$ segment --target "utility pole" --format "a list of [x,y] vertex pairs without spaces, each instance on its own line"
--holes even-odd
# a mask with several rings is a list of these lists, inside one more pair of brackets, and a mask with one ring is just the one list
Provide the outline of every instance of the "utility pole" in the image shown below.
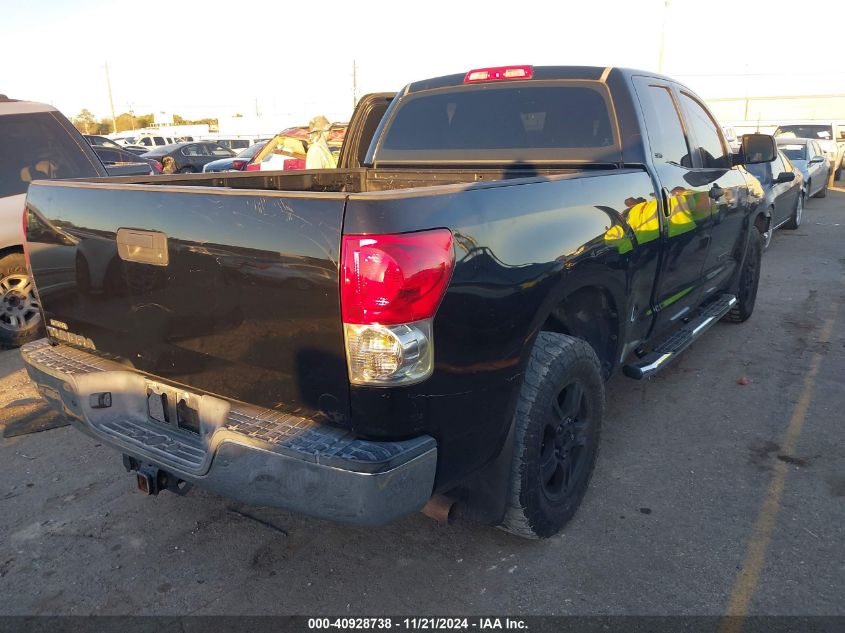
[[105,64],[105,70],[108,92],[109,99],[112,118],[112,122],[113,132],[117,132],[116,120],[111,87],[109,71],[107,61]]
[[[749,108],[749,103],[748,80],[748,64],[749,63],[745,62],[744,67],[744,82],[743,80],[745,91],[745,103],[744,120],[748,122]],[[759,131],[759,120],[758,122],[758,133]]]
[[670,0],[664,0],[664,7],[662,19],[661,35],[658,64],[658,72],[663,73],[664,67],[664,57],[666,37],[667,16],[669,8]]
[[353,59],[352,89],[353,99],[353,110],[357,104],[357,65],[356,60]]

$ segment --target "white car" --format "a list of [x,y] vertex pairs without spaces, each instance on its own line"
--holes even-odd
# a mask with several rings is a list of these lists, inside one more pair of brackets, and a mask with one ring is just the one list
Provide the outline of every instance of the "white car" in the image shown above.
[[[18,346],[39,336],[41,324],[38,296],[31,281],[22,246],[22,224],[26,190],[33,180],[60,178],[88,178],[108,175],[103,166],[83,137],[60,112],[51,106],[39,103],[14,100],[0,94],[0,346]],[[73,238],[57,227],[44,229],[45,237],[32,247],[51,259],[50,275],[43,283],[42,292],[49,292],[53,286],[57,287],[76,274],[76,250]]]

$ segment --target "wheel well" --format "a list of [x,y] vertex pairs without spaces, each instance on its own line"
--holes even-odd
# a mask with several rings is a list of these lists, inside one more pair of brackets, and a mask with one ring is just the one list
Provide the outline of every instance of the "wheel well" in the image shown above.
[[760,212],[755,218],[754,225],[761,234],[765,233],[768,230],[769,220],[771,216],[770,211],[772,210],[768,209],[764,212]]
[[23,250],[22,246],[11,246],[1,249],[0,250],[0,259],[14,253],[23,254]]
[[584,287],[567,296],[550,314],[540,330],[564,334],[585,340],[590,344],[599,359],[605,379],[609,377],[614,366],[617,355],[618,337],[618,313],[612,296],[606,289],[598,287]]

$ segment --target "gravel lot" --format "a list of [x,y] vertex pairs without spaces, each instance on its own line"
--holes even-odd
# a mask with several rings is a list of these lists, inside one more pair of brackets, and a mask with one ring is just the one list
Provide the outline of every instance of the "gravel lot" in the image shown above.
[[[463,522],[443,528],[420,514],[379,529],[340,526],[270,509],[245,507],[198,489],[183,498],[168,493],[147,498],[134,491],[134,479],[123,471],[120,454],[68,427],[0,439],[0,613],[5,614],[520,614],[845,614],[845,289],[845,192],[831,191],[826,199],[809,201],[800,230],[778,232],[765,259],[755,316],[744,325],[719,324],[661,375],[640,384],[620,376],[611,381],[602,450],[593,483],[579,514],[561,536],[542,542],[521,541],[497,530]],[[28,381],[17,350],[0,352],[0,426],[10,431],[54,426],[57,422]]]

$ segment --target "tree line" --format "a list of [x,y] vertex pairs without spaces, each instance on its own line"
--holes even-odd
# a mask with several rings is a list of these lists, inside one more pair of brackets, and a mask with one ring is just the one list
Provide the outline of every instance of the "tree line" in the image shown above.
[[[72,120],[73,125],[81,132],[85,134],[105,135],[115,131],[120,132],[144,128],[152,126],[154,122],[154,117],[152,113],[139,115],[126,112],[119,115],[115,118],[116,130],[110,117],[103,118],[98,120],[88,109],[82,109]],[[177,114],[173,114],[173,125],[209,124],[210,131],[216,131],[218,124],[218,120],[213,118],[205,118],[197,120],[188,120]]]

